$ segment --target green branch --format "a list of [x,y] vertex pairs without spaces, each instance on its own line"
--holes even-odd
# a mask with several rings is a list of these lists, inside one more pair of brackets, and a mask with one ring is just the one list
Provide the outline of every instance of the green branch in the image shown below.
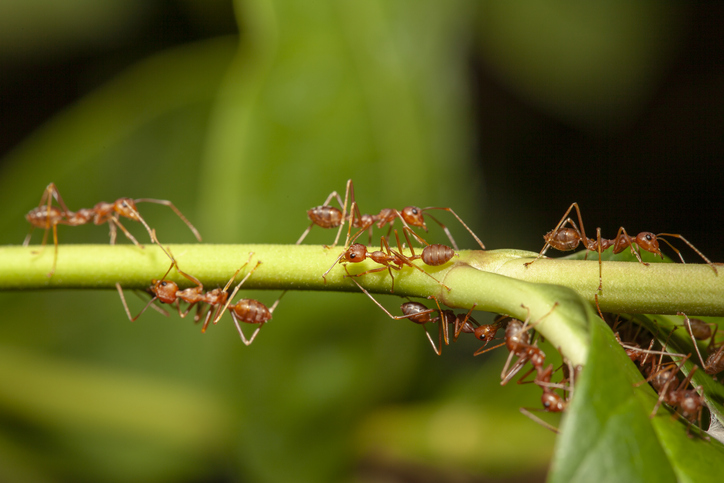
[[[536,254],[514,250],[492,250],[488,251],[462,251],[453,260],[441,267],[429,267],[417,262],[425,272],[408,267],[394,272],[394,294],[409,297],[434,297],[449,307],[466,308],[506,314],[535,323],[538,330],[576,364],[585,363],[588,347],[588,326],[595,313],[592,307],[598,283],[598,262],[542,259],[527,267],[523,264]],[[170,266],[169,258],[156,246],[140,249],[132,245],[66,245],[59,247],[56,273],[52,278],[46,277],[52,263],[53,247],[0,247],[0,290],[25,290],[59,288],[113,289],[118,282],[126,289],[146,289],[152,279],[160,279]],[[237,282],[258,261],[262,262],[243,287],[250,289],[289,290],[360,291],[353,281],[346,277],[344,267],[340,264],[329,273],[325,282],[320,275],[330,268],[342,249],[305,245],[194,245],[169,245],[181,269],[198,278],[208,287],[224,286],[235,271],[249,259],[249,252],[255,253],[252,261],[237,277]],[[603,262],[604,285],[600,300],[601,310],[620,313],[674,313],[681,311],[698,315],[724,315],[724,275],[719,276],[707,265],[659,264],[645,265],[627,262]],[[370,293],[391,293],[393,281],[386,270],[356,278]],[[348,265],[350,273],[360,273],[380,266],[368,260],[360,264]],[[183,286],[190,283],[174,270],[167,277]]]

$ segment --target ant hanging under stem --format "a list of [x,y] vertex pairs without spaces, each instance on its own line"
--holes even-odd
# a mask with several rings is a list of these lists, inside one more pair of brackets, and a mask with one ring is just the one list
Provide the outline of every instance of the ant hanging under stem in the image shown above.
[[[534,323],[529,324],[530,318],[530,308],[523,306],[527,310],[528,314],[524,323],[514,319],[510,320],[506,328],[506,346],[508,347],[509,353],[506,363],[501,373],[501,385],[504,385],[512,379],[529,360],[538,373],[540,372],[544,363],[545,355],[542,350],[535,345],[531,345],[529,339],[527,332],[536,326],[553,312],[559,304],[556,301],[549,311]],[[514,365],[508,370],[511,361],[514,356],[518,358]]]
[[702,388],[686,389],[698,367],[692,367],[685,379],[680,382],[677,375],[689,357],[687,354],[679,364],[669,363],[669,368],[663,368],[661,356],[656,366],[652,363],[646,382],[650,382],[659,395],[659,396],[650,416],[651,419],[656,415],[662,402],[680,411],[674,414],[680,414],[687,423],[687,435],[693,422],[697,421],[700,429],[702,425],[701,419],[704,400],[698,393]]
[[[110,228],[110,243],[115,245],[117,228],[121,229],[124,233],[136,246],[143,248],[133,236],[120,222],[120,217],[125,217],[143,224],[153,241],[152,230],[136,209],[136,203],[147,202],[165,205],[172,209],[191,230],[197,239],[201,242],[201,237],[196,229],[170,201],[146,198],[135,199],[127,198],[120,198],[113,203],[100,202],[90,209],[81,209],[75,212],[69,211],[54,183],[50,183],[45,189],[38,206],[26,214],[26,220],[32,225],[31,230],[23,242],[23,246],[28,246],[34,228],[41,228],[45,230],[41,247],[45,247],[48,232],[52,227],[55,249],[53,263],[51,270],[48,274],[50,278],[54,273],[56,268],[58,249],[57,225],[77,226],[86,224],[92,221],[96,225],[108,223]],[[60,205],[60,209],[51,205],[54,198]]]
[[[228,308],[240,336],[244,344],[248,346],[253,342],[263,326],[272,318],[273,313],[286,291],[283,292],[270,308],[267,308],[265,304],[255,299],[240,299],[235,305],[229,305],[238,291],[244,283],[256,269],[261,262],[257,262],[257,264],[240,282],[229,297],[224,307],[214,320],[215,325],[223,314],[226,309]],[[246,338],[238,322],[253,324],[258,324],[258,326],[249,339]]]
[[[707,375],[715,376],[724,370],[724,342],[719,345],[715,342],[715,337],[718,329],[718,325],[714,323],[706,323],[698,319],[691,319],[685,314],[680,311],[677,315],[683,316],[685,321],[684,327],[686,327],[698,356],[702,368]],[[709,355],[705,361],[703,360],[696,340],[704,340],[710,337],[710,341],[708,348]],[[710,330],[713,324],[714,330]]]
[[[383,306],[363,287],[358,282],[352,278],[351,280],[356,284],[361,291],[367,295],[370,299],[392,319],[397,320],[408,319],[422,326],[431,345],[434,351],[438,356],[441,355],[443,339],[446,345],[449,345],[449,338],[448,325],[452,323],[456,335],[465,330],[468,326],[468,322],[472,321],[476,323],[470,316],[477,304],[473,305],[466,315],[462,319],[451,310],[442,310],[436,298],[431,296],[434,300],[437,306],[437,310],[429,308],[418,302],[406,302],[401,305],[401,309],[404,315],[400,316],[394,316]],[[427,323],[439,323],[438,334],[438,344],[436,345],[426,325]],[[436,311],[438,312],[438,317],[431,317],[431,314]]]
[[[198,323],[205,314],[205,318],[201,333],[205,332],[212,317],[216,318],[223,312],[221,306],[227,303],[229,287],[238,274],[251,260],[254,252],[249,253],[249,258],[232,276],[223,289],[216,288],[204,293],[204,286],[197,278],[182,271],[173,256],[161,246],[162,250],[171,258],[171,265],[161,280],[152,279],[152,284],[148,291],[154,295],[138,315],[132,317],[125,300],[121,286],[117,282],[116,286],[129,319],[133,322],[138,319],[152,303],[157,300],[162,303],[175,306],[181,318],[185,318],[196,305],[194,321]],[[166,277],[173,267],[183,276],[195,284],[196,286],[181,290],[175,282],[166,280]],[[181,300],[189,304],[186,310],[182,311],[180,304]],[[245,277],[242,282],[246,280],[256,268],[256,265]],[[153,238],[157,242],[154,229]]]

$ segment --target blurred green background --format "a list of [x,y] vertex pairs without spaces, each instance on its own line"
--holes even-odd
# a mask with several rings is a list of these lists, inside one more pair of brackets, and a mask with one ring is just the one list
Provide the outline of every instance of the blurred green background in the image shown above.
[[[4,244],[19,244],[29,229],[22,215],[36,205],[45,186],[53,180],[71,210],[122,197],[171,199],[200,230],[206,243],[293,243],[307,226],[305,211],[353,178],[362,212],[409,205],[454,207],[490,248],[512,247],[535,250],[572,200],[581,202],[586,219],[613,235],[617,227],[683,233],[714,261],[721,261],[721,169],[722,85],[720,33],[711,27],[722,13],[702,5],[616,2],[601,6],[541,2],[331,1],[70,0],[65,2],[6,0],[0,4],[2,159],[0,170],[0,227]],[[473,359],[476,341],[461,340],[437,357],[413,324],[388,319],[364,297],[351,294],[289,293],[252,347],[243,347],[228,317],[204,335],[190,320],[150,313],[129,324],[115,292],[0,293],[3,308],[0,347],[0,480],[11,481],[503,481],[543,479],[554,445],[553,435],[518,413],[518,406],[539,407],[540,391],[530,386],[499,387],[504,350]],[[139,209],[165,242],[193,242],[192,234],[165,207],[145,205]],[[106,227],[60,227],[60,243],[107,243]],[[443,216],[462,248],[476,246],[455,222]],[[331,233],[315,228],[306,243],[331,243]],[[444,235],[433,225],[429,240],[445,243]],[[278,294],[249,293],[270,304]],[[380,298],[393,311],[399,298]],[[130,228],[145,241],[139,226]]]

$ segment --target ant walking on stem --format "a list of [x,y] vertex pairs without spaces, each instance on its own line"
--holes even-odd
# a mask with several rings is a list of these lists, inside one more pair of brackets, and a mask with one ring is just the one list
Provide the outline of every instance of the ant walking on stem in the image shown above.
[[[718,275],[717,267],[694,246],[680,234],[661,233],[657,235],[650,232],[642,232],[634,237],[630,236],[622,226],[619,230],[615,239],[606,239],[601,237],[601,230],[597,227],[597,235],[595,239],[588,238],[585,233],[582,218],[578,204],[574,202],[568,209],[554,229],[544,235],[545,245],[537,257],[533,260],[524,264],[525,268],[544,256],[548,249],[552,248],[562,251],[573,251],[582,243],[586,250],[598,252],[599,270],[599,284],[595,298],[599,313],[602,315],[598,302],[598,295],[602,290],[602,252],[609,248],[613,247],[613,254],[618,254],[629,248],[640,263],[649,266],[641,257],[641,249],[664,258],[659,245],[659,240],[663,241],[677,253],[683,263],[685,263],[680,251],[663,237],[675,237],[680,239],[684,242],[704,260],[714,271]],[[568,215],[575,209],[580,227]]]
[[[404,226],[411,231],[410,226],[421,228],[427,232],[427,228],[424,217],[427,211],[438,210],[446,211],[452,214],[473,237],[482,249],[486,249],[484,245],[476,235],[450,207],[431,207],[421,208],[414,206],[407,206],[400,211],[390,208],[383,208],[377,215],[361,214],[355,200],[353,184],[351,178],[347,183],[344,201],[336,191],[330,193],[323,205],[315,207],[306,212],[312,222],[295,244],[300,244],[306,237],[314,225],[326,228],[339,228],[332,248],[337,245],[345,222],[349,222],[347,241],[344,246],[349,247],[350,231],[353,226],[360,229],[359,234],[367,230],[371,238],[373,225],[382,228],[389,224],[391,229],[395,220],[400,219]],[[439,224],[448,237],[454,249],[458,251],[458,247],[447,227],[438,220],[428,213],[429,217]],[[327,204],[333,199],[336,199],[342,210]],[[346,211],[350,202],[350,212]],[[414,236],[419,239],[414,232]]]
[[[391,292],[394,292],[394,277],[391,270],[399,271],[405,266],[413,267],[430,277],[437,283],[443,285],[436,278],[411,261],[420,257],[415,256],[413,251],[413,258],[409,258],[400,253],[403,251],[397,231],[395,229],[395,234],[399,251],[392,250],[385,236],[381,236],[380,250],[371,252],[368,251],[366,246],[358,243],[354,243],[346,250],[342,252],[332,265],[322,276],[326,283],[326,276],[343,257],[347,263],[360,263],[369,258],[383,266],[355,274],[350,274],[345,263],[343,264],[348,277],[357,277],[386,270],[388,271],[392,280],[392,285]],[[440,263],[446,254],[430,251],[428,261],[442,265],[448,260]],[[407,240],[409,244],[409,238]]]
[[[48,274],[50,278],[54,273],[56,268],[58,249],[57,226],[62,225],[77,226],[86,224],[92,221],[97,226],[108,222],[110,229],[110,243],[115,244],[118,227],[137,247],[144,248],[123,225],[120,221],[121,216],[141,223],[147,230],[153,241],[154,239],[151,228],[141,216],[136,207],[136,203],[147,202],[165,205],[172,209],[190,229],[199,242],[202,238],[196,229],[170,201],[146,198],[133,199],[129,198],[120,198],[113,203],[99,202],[91,209],[83,209],[73,212],[68,209],[54,183],[50,183],[45,189],[38,206],[26,214],[27,221],[32,225],[31,230],[24,241],[22,246],[28,246],[32,232],[36,228],[41,228],[45,230],[42,243],[43,248],[47,240],[48,231],[52,228],[55,249],[52,268]],[[61,208],[54,207],[52,202],[54,198]]]

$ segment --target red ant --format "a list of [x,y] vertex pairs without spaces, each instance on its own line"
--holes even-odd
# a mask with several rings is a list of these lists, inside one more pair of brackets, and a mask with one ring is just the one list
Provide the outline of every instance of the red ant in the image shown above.
[[[706,374],[715,376],[724,370],[724,343],[718,344],[714,341],[718,329],[718,325],[714,323],[707,323],[697,319],[691,318],[680,312],[676,315],[682,315],[685,319],[685,326],[691,338],[700,361]],[[705,340],[710,337],[710,342],[708,347],[709,355],[705,361],[703,360],[696,340]],[[713,324],[714,330],[710,329]]]
[[392,280],[391,292],[394,292],[394,277],[392,273],[393,269],[399,271],[405,266],[413,267],[425,274],[440,284],[438,280],[420,267],[412,263],[411,259],[401,254],[402,249],[397,231],[395,231],[399,252],[391,249],[385,236],[381,236],[381,250],[369,252],[365,246],[358,243],[354,243],[337,258],[333,264],[322,276],[326,283],[326,276],[343,257],[347,263],[359,263],[369,258],[383,266],[355,274],[350,274],[347,268],[347,264],[343,264],[348,277],[357,277],[386,270],[388,271]]
[[[383,306],[365,289],[356,280],[351,279],[359,288],[363,292],[381,309],[391,318],[397,320],[408,319],[422,326],[433,349],[438,356],[441,355],[443,339],[445,341],[445,345],[449,345],[449,338],[448,325],[452,323],[457,339],[457,334],[467,329],[470,320],[478,324],[470,316],[477,304],[473,305],[464,317],[457,315],[451,310],[442,310],[436,297],[429,297],[434,299],[438,309],[431,309],[420,303],[409,301],[402,304],[401,309],[404,315],[400,316],[394,316]],[[436,345],[426,325],[428,323],[435,323],[439,323],[438,336],[438,345]],[[431,313],[438,311],[438,317],[432,317]]]
[[[484,250],[485,246],[475,234],[450,207],[433,207],[421,208],[413,206],[406,207],[401,211],[389,208],[382,209],[377,215],[361,215],[354,198],[354,188],[351,179],[347,182],[344,203],[336,191],[330,193],[323,205],[312,208],[306,213],[312,222],[296,243],[301,243],[315,224],[324,228],[339,228],[333,247],[339,240],[343,226],[346,221],[350,221],[350,230],[352,226],[359,228],[361,233],[368,229],[371,238],[371,230],[374,223],[379,228],[392,223],[399,218],[405,227],[409,229],[409,225],[421,228],[427,231],[424,216],[426,211],[435,210],[442,210],[450,212],[468,231]],[[455,250],[459,249],[447,227],[435,218],[428,214],[444,230]],[[334,198],[337,200],[343,211],[327,204]],[[347,204],[351,201],[350,213],[347,213]]]
[[[599,269],[599,284],[597,292],[602,292],[602,263],[601,254],[605,250],[613,246],[613,254],[618,254],[629,248],[638,261],[648,267],[649,263],[643,262],[640,252],[644,250],[664,258],[658,243],[659,239],[668,244],[679,256],[683,264],[685,262],[680,252],[667,240],[662,236],[677,237],[683,241],[706,261],[709,266],[718,274],[717,269],[709,259],[680,234],[661,233],[657,235],[650,232],[641,232],[635,237],[629,236],[624,228],[620,227],[615,239],[605,239],[601,237],[601,230],[597,227],[597,236],[595,240],[586,237],[579,206],[574,202],[565,213],[555,228],[544,236],[545,244],[538,256],[533,260],[524,264],[526,268],[544,255],[549,248],[554,248],[560,251],[570,251],[576,249],[581,242],[588,251],[594,251],[598,253]],[[580,226],[580,230],[573,220],[568,215],[575,208]],[[594,296],[599,315],[603,318],[598,299],[598,293]],[[565,227],[566,223],[571,227]]]
[[[507,325],[505,335],[506,341],[505,343],[509,351],[509,355],[507,359],[501,375],[501,385],[504,385],[512,379],[529,360],[536,371],[540,372],[544,363],[545,357],[544,352],[535,345],[531,345],[527,331],[531,329],[549,315],[556,309],[558,302],[556,302],[551,309],[536,322],[530,325],[528,323],[530,319],[530,309],[525,307],[528,312],[525,322],[522,322],[516,319],[511,319]],[[513,356],[519,357],[512,367],[508,370]]]
[[[330,246],[333,247],[338,243],[341,232],[345,222],[349,217],[347,211],[347,205],[351,194],[353,203],[351,211],[356,211],[359,215],[359,211],[354,202],[354,189],[351,178],[347,182],[344,203],[337,191],[333,191],[327,198],[321,206],[314,207],[307,211],[307,215],[312,222],[306,230],[302,234],[295,244],[300,245],[315,225],[325,228],[339,228],[334,243]],[[343,211],[327,204],[335,197]]]
[[[232,293],[228,298],[223,308],[214,319],[214,325],[223,315],[224,311],[228,308],[240,336],[244,344],[248,346],[253,342],[263,326],[272,318],[272,315],[286,291],[282,292],[278,299],[269,308],[260,301],[253,299],[241,299],[235,304],[229,305],[242,285],[258,266],[262,262],[257,262],[257,264],[243,280],[237,285]],[[249,339],[246,338],[238,322],[243,322],[251,324],[258,324],[258,326]]]
[[[97,225],[108,223],[110,227],[110,244],[115,244],[117,228],[121,229],[128,238],[137,246],[143,248],[133,236],[120,222],[119,217],[125,217],[143,224],[153,240],[152,230],[141,216],[136,207],[136,203],[149,202],[165,205],[169,207],[184,221],[194,234],[197,240],[201,241],[201,236],[195,228],[170,201],[145,198],[138,199],[120,198],[113,203],[99,202],[91,209],[81,209],[76,212],[71,212],[67,207],[54,183],[50,183],[46,188],[37,207],[30,211],[26,216],[27,221],[32,225],[31,230],[24,241],[22,246],[28,246],[33,229],[42,227],[45,231],[42,243],[44,248],[47,238],[47,233],[52,227],[55,250],[52,268],[48,275],[50,277],[54,274],[56,267],[58,247],[57,230],[57,224],[77,226],[92,222]],[[51,205],[53,198],[60,204],[61,210]]]
[[[197,322],[205,315],[205,319],[201,333],[205,333],[212,316],[217,320],[222,312],[221,306],[227,303],[229,287],[238,274],[251,260],[254,252],[249,253],[249,258],[234,274],[223,289],[216,288],[205,293],[203,285],[197,278],[180,270],[176,261],[168,251],[164,250],[171,259],[171,265],[160,281],[153,278],[151,287],[147,290],[154,295],[137,316],[132,317],[125,300],[121,286],[117,282],[116,286],[129,319],[134,322],[157,300],[162,303],[175,306],[181,318],[185,318],[194,306],[198,307],[193,321]],[[176,282],[166,280],[166,277],[174,266],[181,275],[197,285],[180,291]],[[241,280],[240,286],[255,271],[260,262]],[[180,304],[181,300],[189,304],[185,311],[181,309]],[[153,237],[156,242],[155,233],[153,231]]]
[[703,399],[698,393],[702,387],[691,390],[686,389],[698,367],[694,366],[684,380],[679,382],[677,374],[689,356],[687,356],[678,364],[670,363],[668,368],[662,368],[661,359],[655,367],[652,362],[646,382],[650,382],[659,395],[657,402],[650,416],[651,418],[655,416],[662,402],[679,410],[679,414],[689,423],[689,427],[693,422],[697,421],[701,429],[701,416],[704,403]]
[[501,315],[494,319],[493,323],[480,325],[474,329],[474,336],[478,339],[486,343],[472,355],[477,356],[500,347],[506,343],[504,342],[493,347],[486,349],[485,348],[495,337],[499,329],[508,327],[509,321],[514,320],[510,317]]
[[[682,262],[685,263],[682,255],[664,236],[679,238],[706,261],[717,274],[717,269],[709,259],[680,234],[661,233],[657,235],[650,232],[641,232],[635,237],[629,236],[624,228],[620,227],[615,239],[601,239],[600,228],[597,229],[597,236],[595,240],[586,237],[579,206],[574,201],[555,228],[544,236],[545,245],[535,260],[525,263],[526,267],[545,255],[546,251],[550,248],[554,248],[560,251],[570,251],[576,249],[581,242],[587,250],[599,252],[599,292],[602,286],[601,267],[601,252],[613,246],[613,253],[618,254],[628,248],[641,264],[649,265],[641,259],[640,250],[648,251],[663,258],[663,254],[660,249],[658,241],[660,239],[669,245],[679,256]],[[573,220],[568,215],[575,208],[580,226],[580,230]],[[566,223],[571,227],[565,227]]]

